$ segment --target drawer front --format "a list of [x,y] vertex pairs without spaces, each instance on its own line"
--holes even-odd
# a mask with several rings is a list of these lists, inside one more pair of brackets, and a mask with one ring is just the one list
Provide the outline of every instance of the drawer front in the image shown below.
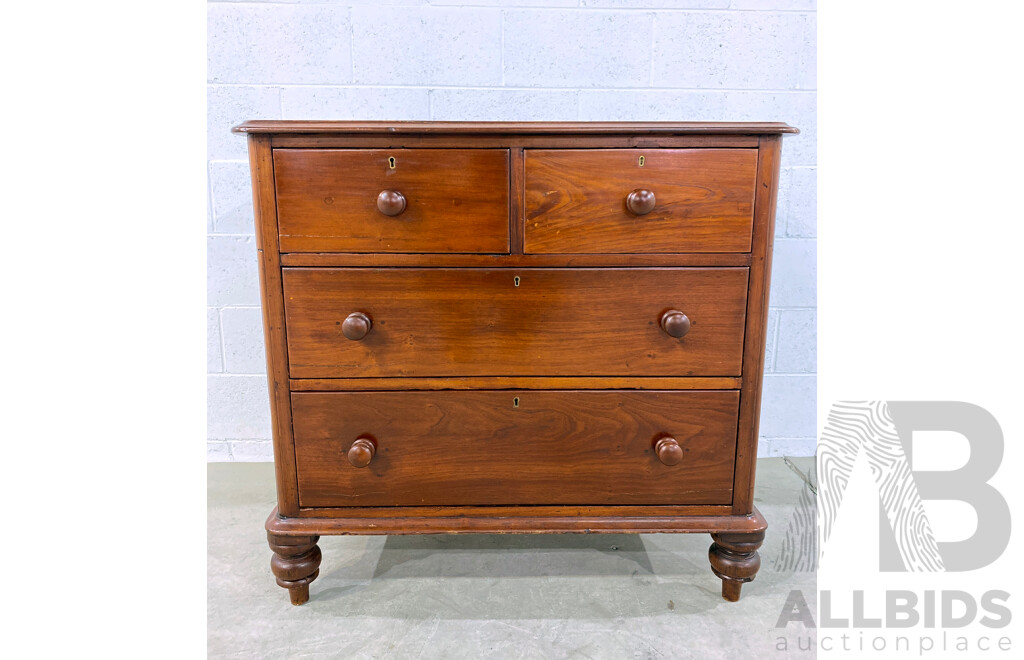
[[486,253],[508,253],[509,247],[509,155],[506,149],[445,149],[335,150],[275,149],[274,160],[281,252]]
[[757,149],[597,149],[593,150],[527,150],[525,160],[526,211],[525,248],[526,253],[640,253],[749,252],[751,245]]
[[[296,378],[452,376],[740,376],[748,271],[744,268],[541,269],[398,269],[283,268],[283,277],[290,376]],[[679,339],[663,329],[663,318],[670,332],[688,324],[689,331]]]
[[[293,393],[292,404],[300,506],[312,507],[450,505],[626,505],[731,504],[739,392],[735,391],[511,391],[369,392]],[[659,459],[655,446],[663,437],[676,441],[676,463],[670,466]],[[358,468],[348,459],[351,451],[355,462],[369,458],[368,464]],[[365,448],[368,442],[374,446],[372,458]],[[362,449],[351,450],[361,437]]]

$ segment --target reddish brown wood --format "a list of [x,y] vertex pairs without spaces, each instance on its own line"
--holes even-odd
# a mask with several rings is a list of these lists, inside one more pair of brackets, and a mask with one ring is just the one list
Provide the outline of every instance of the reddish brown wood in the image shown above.
[[[750,245],[757,150],[731,149],[594,149],[590,150],[526,150],[526,205],[525,252],[530,253],[619,253],[748,252]],[[631,197],[639,208],[631,213]]]
[[476,519],[488,517],[520,517],[527,514],[533,519],[548,518],[631,518],[653,516],[661,518],[699,516],[727,516],[731,514],[731,505],[619,505],[605,506],[575,505],[571,506],[555,505],[508,506],[494,505],[479,506],[461,505],[457,506],[353,507],[301,507],[297,517],[308,518],[379,518],[391,516],[406,518],[436,518],[441,532],[446,518],[468,517]]
[[406,199],[402,193],[394,190],[384,190],[377,196],[377,207],[379,211],[385,215],[392,217],[399,215],[406,209],[407,203]]
[[655,453],[660,461],[664,464],[669,466],[676,465],[684,458],[684,450],[675,438],[668,436],[664,436],[657,439],[654,444]]
[[292,391],[349,391],[479,389],[674,389],[682,390],[705,389],[738,389],[742,381],[737,377],[509,377],[485,377],[454,377],[432,378],[415,377],[320,379],[292,379],[291,386]]
[[372,328],[372,321],[369,316],[361,312],[353,312],[346,317],[342,324],[342,332],[345,337],[350,340],[357,341],[362,339],[369,333]]
[[509,194],[510,204],[510,256],[504,256],[499,263],[512,263],[511,259],[520,259],[523,252],[523,246],[525,215],[525,193],[524,186],[525,150],[518,146],[510,149],[510,190]]
[[282,515],[295,515],[298,510],[297,486],[295,469],[286,342],[286,333],[278,237],[273,163],[269,135],[250,135],[248,139],[254,203],[255,229],[258,248],[258,265],[261,293],[271,418],[275,461],[278,505]]
[[756,573],[765,522],[752,503],[780,137],[796,130],[783,124],[645,123],[254,122],[236,128],[250,139],[280,509],[268,521],[276,574],[296,602],[304,602],[320,562],[317,535],[494,532],[712,532],[710,559],[728,600]]
[[641,189],[637,189],[630,192],[626,197],[625,203],[628,211],[636,215],[645,215],[653,211],[656,205],[656,197],[652,190]]
[[[367,269],[284,269],[291,376],[297,378],[330,378],[334,377],[547,375],[724,376],[740,375],[747,269],[730,269],[535,269],[512,272],[507,270]],[[693,328],[682,342],[663,333],[659,324],[663,312],[674,305],[687,310]],[[345,341],[340,324],[354,309],[366,312],[373,320],[374,330],[359,342]]]
[[451,134],[422,135],[404,134],[371,134],[361,135],[317,134],[278,135],[272,137],[272,148],[292,148],[315,149],[349,148],[385,149],[404,148],[527,148],[582,148],[586,149],[611,148],[758,148],[758,137],[745,135],[676,135],[666,134],[628,135],[611,134],[603,135],[549,135],[543,136],[490,134],[468,135]]
[[267,538],[272,551],[271,568],[279,586],[288,589],[292,605],[301,605],[309,600],[309,584],[317,578],[322,557],[318,544],[319,536],[315,534],[295,536],[276,534],[270,531],[268,526]]
[[774,236],[775,208],[780,162],[781,136],[765,136],[759,149],[754,239],[747,307],[744,347],[743,375],[735,479],[734,514],[745,514],[752,511],[764,362],[765,343],[769,304],[771,260]]
[[607,267],[734,267],[748,266],[751,262],[751,255],[744,253],[673,254],[547,255],[494,255],[448,254],[441,255],[409,254],[308,253],[288,253],[280,255],[282,266],[311,267],[423,267],[447,268],[470,267],[509,268],[540,267],[576,268]]
[[[637,507],[604,507],[601,514],[534,515],[540,507],[519,507],[515,509],[502,509],[493,514],[482,513],[477,509],[459,508],[467,514],[439,517],[421,516],[418,508],[393,507],[378,517],[281,517],[276,509],[272,511],[266,523],[267,529],[281,535],[300,535],[314,533],[325,535],[380,535],[474,533],[511,533],[522,534],[545,533],[722,533],[726,532],[755,533],[766,528],[765,518],[755,509],[749,516],[729,515],[706,515],[698,513],[691,515],[661,515],[662,507],[645,507],[641,516],[630,513]],[[617,515],[614,509],[624,509]],[[367,510],[352,508],[353,512]]]
[[[301,506],[539,505],[543,504],[628,505],[726,504],[730,503],[738,393],[730,391],[646,392],[589,391],[452,391],[442,392],[293,393],[293,413]],[[375,438],[378,450],[366,470],[354,469],[343,457],[353,438],[366,434]],[[670,434],[679,440],[686,461],[669,469],[659,461],[653,447],[655,438]]]
[[709,549],[709,559],[714,573],[722,579],[722,595],[725,600],[732,601],[739,600],[742,585],[753,580],[760,567],[760,558],[757,552],[763,541],[765,533],[763,530],[748,533],[736,532],[718,532],[712,533],[713,542]]
[[663,331],[675,338],[681,338],[687,334],[691,327],[690,319],[683,313],[677,310],[670,310],[661,315],[660,324]]
[[368,466],[376,452],[376,442],[371,436],[363,435],[356,439],[350,447],[347,453],[347,457],[349,462],[353,467],[360,468]]
[[432,149],[332,150],[274,149],[274,163],[277,192],[281,250],[287,252],[476,252],[507,253],[509,249],[508,203],[509,155],[506,149]]
[[232,128],[235,133],[304,134],[335,134],[352,135],[363,134],[412,135],[439,134],[457,136],[498,134],[519,136],[536,135],[631,135],[654,134],[687,135],[701,134],[722,135],[744,135],[755,136],[769,134],[799,133],[797,129],[780,122],[444,122],[422,121],[336,121],[250,120]]

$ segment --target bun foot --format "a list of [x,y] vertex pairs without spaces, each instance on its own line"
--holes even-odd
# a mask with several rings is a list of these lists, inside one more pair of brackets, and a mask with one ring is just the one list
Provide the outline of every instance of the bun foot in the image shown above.
[[317,543],[319,539],[318,535],[300,536],[290,536],[278,535],[268,532],[268,542],[274,554],[271,559],[271,568],[279,586],[288,589],[292,605],[301,605],[309,600],[309,584],[318,576],[322,555]]
[[712,533],[713,542],[709,549],[709,558],[714,574],[722,579],[722,595],[725,600],[734,602],[739,600],[743,583],[752,581],[760,567],[760,558],[757,551],[764,539],[764,531],[752,533]]

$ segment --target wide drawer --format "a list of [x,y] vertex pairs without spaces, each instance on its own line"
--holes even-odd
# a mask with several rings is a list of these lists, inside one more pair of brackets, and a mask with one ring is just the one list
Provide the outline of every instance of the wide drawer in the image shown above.
[[[306,507],[447,505],[626,505],[731,504],[739,393],[735,391],[510,391],[364,392],[292,393],[292,407],[300,505]],[[671,465],[663,462],[656,447],[662,441],[678,444],[665,454]],[[370,461],[360,468],[351,463],[348,455],[359,438],[363,447],[353,452],[354,462]]]
[[273,151],[281,252],[488,253],[508,253],[509,249],[509,157],[507,149],[277,149]]
[[[490,376],[740,376],[748,273],[746,268],[537,269],[394,269],[283,268],[289,370],[291,378]],[[684,315],[690,331],[678,339],[663,328],[663,318],[682,323]]]
[[749,252],[751,245],[757,149],[597,149],[593,150],[526,150],[525,159],[526,253],[630,253]]

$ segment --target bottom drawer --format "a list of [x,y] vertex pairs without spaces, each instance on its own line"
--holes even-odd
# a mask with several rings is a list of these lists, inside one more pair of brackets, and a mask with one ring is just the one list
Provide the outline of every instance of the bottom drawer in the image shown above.
[[515,391],[296,392],[292,394],[293,422],[300,507],[460,505],[638,505],[731,504],[739,395],[738,391]]

